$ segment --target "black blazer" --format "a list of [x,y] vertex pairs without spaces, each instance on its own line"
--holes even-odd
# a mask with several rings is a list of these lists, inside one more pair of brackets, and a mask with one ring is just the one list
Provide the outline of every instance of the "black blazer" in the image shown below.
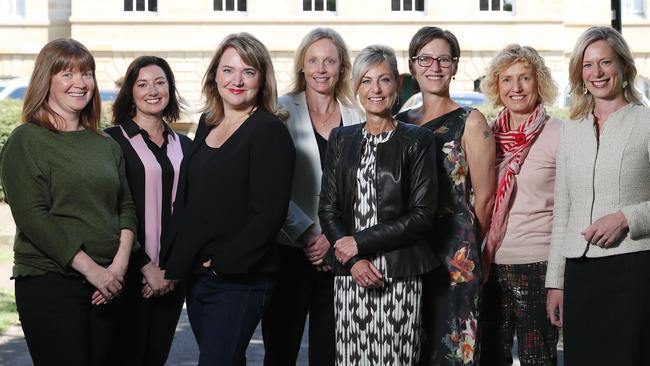
[[[212,174],[220,185],[208,189],[204,192],[195,190],[188,178],[188,167],[213,127],[205,124],[205,114],[201,119],[189,153],[183,162],[170,230],[166,232],[161,251],[161,262],[168,279],[179,279],[201,269],[201,263],[211,260],[213,270],[220,276],[230,276],[274,272],[277,265],[277,245],[275,239],[285,219],[289,202],[295,155],[295,149],[285,124],[260,106],[218,150],[227,157],[206,174]],[[188,192],[196,198],[189,201]]]
[[[437,194],[436,151],[432,133],[426,129],[398,122],[396,129],[390,139],[378,146],[376,165],[377,212],[379,224],[358,232],[354,232],[354,203],[356,192],[356,174],[360,162],[363,145],[362,130],[366,123],[333,129],[330,136],[320,195],[319,214],[321,226],[330,243],[334,244],[341,237],[353,235],[357,243],[359,255],[350,262],[379,253],[385,253],[388,274],[392,277],[403,277],[423,274],[440,265],[426,237],[434,224]],[[328,254],[328,260],[337,275],[349,275],[349,270],[333,259],[333,247]]]

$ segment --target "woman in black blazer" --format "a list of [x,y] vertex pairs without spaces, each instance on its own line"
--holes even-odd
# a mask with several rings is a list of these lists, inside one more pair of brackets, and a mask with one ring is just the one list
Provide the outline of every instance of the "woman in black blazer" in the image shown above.
[[276,109],[276,83],[269,53],[265,46],[250,34],[240,33],[226,37],[217,50],[204,78],[203,93],[207,101],[190,151],[183,165],[172,226],[161,255],[168,280],[189,277],[187,304],[189,319],[200,350],[199,365],[245,365],[245,350],[272,292],[272,273],[276,270],[277,251],[275,238],[285,219],[289,200],[295,150],[288,131],[279,118],[283,116]]

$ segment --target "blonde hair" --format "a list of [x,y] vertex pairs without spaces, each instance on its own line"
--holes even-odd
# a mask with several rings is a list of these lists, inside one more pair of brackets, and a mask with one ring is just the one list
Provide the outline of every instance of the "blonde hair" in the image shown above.
[[538,52],[533,48],[529,46],[521,46],[517,44],[512,44],[507,46],[502,50],[493,58],[483,79],[480,86],[481,90],[495,106],[504,106],[499,96],[498,84],[499,76],[505,69],[519,62],[523,62],[528,67],[532,67],[537,83],[537,104],[550,104],[554,102],[558,93],[557,86],[552,77],[550,69],[545,65],[544,60]]
[[[391,47],[382,45],[372,45],[364,48],[360,52],[356,57],[352,69],[352,83],[355,99],[358,95],[358,90],[364,75],[374,66],[381,64],[383,62],[387,62],[388,65],[395,78],[396,82],[400,83],[400,79],[395,52]],[[396,88],[396,94],[399,93],[399,88]],[[397,97],[393,100],[396,101]]]
[[622,78],[619,82],[627,81],[628,86],[623,89],[623,94],[626,101],[630,103],[639,104],[643,104],[641,95],[634,86],[637,73],[632,53],[627,43],[620,33],[612,28],[603,26],[594,26],[586,30],[578,39],[571,55],[569,63],[569,81],[570,105],[569,110],[571,119],[579,119],[584,118],[594,109],[595,101],[591,93],[584,93],[585,88],[584,81],[582,77],[582,64],[585,50],[593,43],[602,40],[606,41],[618,57]]
[[95,73],[95,61],[89,50],[79,42],[70,38],[64,38],[51,41],[44,46],[37,56],[34,68],[25,95],[21,118],[23,123],[31,122],[53,131],[57,131],[56,126],[52,123],[51,118],[60,123],[65,123],[64,118],[54,111],[48,104],[48,99],[52,77],[63,70],[77,69],[82,72],[92,71],[94,86],[92,98],[82,110],[79,117],[79,124],[86,129],[97,132],[100,126],[101,104]]
[[296,52],[293,71],[294,75],[294,79],[290,93],[294,95],[305,91],[306,87],[306,82],[303,68],[306,52],[311,45],[319,40],[326,39],[330,40],[334,45],[337,50],[340,64],[339,78],[335,86],[334,97],[343,103],[349,105],[353,104],[352,92],[350,88],[351,63],[349,53],[346,45],[342,37],[334,30],[330,28],[316,28],[309,32],[302,40]]
[[286,111],[279,110],[277,104],[277,87],[274,70],[269,52],[265,46],[256,38],[252,35],[244,32],[226,36],[217,49],[209,65],[203,80],[202,93],[206,100],[204,108],[200,111],[207,113],[205,121],[208,125],[216,125],[223,115],[224,111],[222,98],[218,91],[216,80],[216,76],[221,58],[226,49],[233,48],[245,63],[249,65],[261,73],[260,78],[261,85],[257,96],[256,105],[262,105],[268,112],[281,119],[286,119],[287,115]]

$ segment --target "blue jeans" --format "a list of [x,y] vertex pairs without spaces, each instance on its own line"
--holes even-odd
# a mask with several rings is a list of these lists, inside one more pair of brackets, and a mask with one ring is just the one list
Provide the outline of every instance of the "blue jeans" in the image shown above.
[[256,275],[248,275],[224,279],[211,270],[194,278],[189,287],[187,297],[187,309],[189,320],[199,348],[199,366],[246,366],[245,352],[258,323],[262,317],[273,290],[273,283],[270,276]]

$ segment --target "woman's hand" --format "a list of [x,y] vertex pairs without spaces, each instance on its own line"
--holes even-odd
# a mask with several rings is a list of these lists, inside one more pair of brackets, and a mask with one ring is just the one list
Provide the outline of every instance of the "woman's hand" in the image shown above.
[[165,279],[165,271],[149,261],[141,270],[146,282],[142,290],[142,294],[144,298],[149,298],[152,296],[162,296],[172,291],[175,287],[175,281]]
[[325,235],[321,233],[313,237],[303,248],[306,256],[312,265],[317,266],[321,265],[327,252],[330,247],[329,243]]
[[358,249],[356,241],[353,236],[345,236],[336,241],[334,246],[335,250],[335,256],[340,263],[343,264],[347,263],[350,259],[358,254]]
[[81,273],[97,290],[91,297],[92,304],[97,305],[109,302],[120,294],[123,284],[123,275],[121,278],[110,270],[99,265],[82,250],[80,250],[73,256],[71,263],[71,267]]
[[628,230],[628,224],[627,220],[621,211],[614,212],[616,213],[606,215],[595,221],[585,229],[581,233],[587,242],[591,244],[596,245],[602,248],[608,248],[625,236]]
[[563,326],[563,289],[549,289],[547,293],[547,302],[546,306],[547,316],[550,321],[554,326],[561,327]]
[[352,266],[351,271],[352,276],[356,283],[360,286],[366,288],[374,288],[382,286],[382,276],[378,269],[374,265],[373,263],[366,259],[361,259]]
[[107,268],[96,265],[96,268],[93,268],[85,274],[85,278],[97,289],[93,294],[91,298],[92,304],[99,305],[110,302],[114,298],[120,295],[123,285],[123,281],[121,281],[117,275]]

